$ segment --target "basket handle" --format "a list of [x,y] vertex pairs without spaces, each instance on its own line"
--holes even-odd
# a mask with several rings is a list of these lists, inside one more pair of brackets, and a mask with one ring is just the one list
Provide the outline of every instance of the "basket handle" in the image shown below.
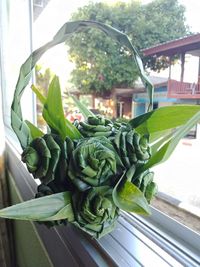
[[28,84],[31,78],[31,73],[36,63],[45,52],[49,49],[56,45],[66,41],[73,33],[81,31],[88,27],[93,27],[99,29],[109,36],[114,39],[122,45],[127,47],[133,54],[133,59],[135,62],[138,69],[139,75],[143,83],[147,90],[149,97],[149,106],[148,110],[150,110],[152,106],[153,100],[153,86],[152,84],[146,75],[143,66],[142,61],[136,49],[131,43],[129,39],[125,34],[110,26],[99,22],[93,21],[88,21],[83,20],[79,21],[68,22],[63,25],[50,42],[49,42],[32,52],[25,62],[21,66],[19,75],[14,94],[13,101],[11,107],[11,125],[19,140],[23,149],[30,143],[32,139],[30,131],[27,123],[23,120],[20,101],[25,88]]

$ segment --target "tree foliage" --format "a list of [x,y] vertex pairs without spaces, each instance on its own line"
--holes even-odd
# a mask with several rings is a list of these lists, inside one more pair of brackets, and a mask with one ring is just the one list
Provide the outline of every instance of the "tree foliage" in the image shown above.
[[[50,69],[50,68],[45,69],[43,66],[37,64],[35,67],[35,72],[36,84],[37,88],[41,93],[42,95],[47,96],[48,88],[51,80],[54,74]],[[41,102],[37,99],[36,98],[37,110],[37,123],[40,128],[44,130],[46,128],[45,126],[45,122],[42,116],[42,106]]]
[[[181,37],[187,34],[188,29],[185,23],[185,19],[184,14],[185,10],[183,6],[179,4],[177,0],[156,0],[146,5],[142,5],[139,1],[132,1],[129,3],[119,2],[112,5],[100,2],[87,4],[88,5],[78,9],[78,11],[72,15],[72,20],[92,20],[102,22],[110,25],[114,27],[128,35],[134,45],[137,47],[138,51],[156,44]],[[68,41],[70,60],[75,63],[75,68],[72,72],[72,83],[84,92],[97,93],[102,93],[115,87],[132,87],[137,77],[137,71],[133,61],[131,53],[117,44],[104,34],[95,29],[88,29],[75,35]],[[157,62],[153,59],[148,59],[145,59],[145,65],[155,70],[159,70],[168,66],[168,62],[165,58]]]

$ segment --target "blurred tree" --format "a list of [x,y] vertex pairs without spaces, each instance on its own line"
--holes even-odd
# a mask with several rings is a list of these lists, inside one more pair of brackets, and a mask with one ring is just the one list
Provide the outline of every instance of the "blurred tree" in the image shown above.
[[[52,78],[53,78],[54,74],[49,68],[46,69],[40,65],[37,64],[35,67],[35,72],[36,86],[42,94],[42,95],[47,96],[48,88]],[[46,128],[46,123],[43,118],[42,116],[42,112],[43,106],[38,99],[39,98],[36,98],[37,110],[37,125],[43,130],[47,129]]]
[[[185,10],[184,6],[180,5],[177,0],[156,0],[143,6],[140,1],[131,1],[130,3],[120,2],[111,5],[101,2],[95,3],[91,3],[86,6],[79,8],[77,12],[73,14],[71,20],[94,20],[108,24],[127,34],[139,51],[144,48],[184,36],[188,33],[188,28],[185,24],[185,18],[184,14]],[[70,60],[75,63],[75,68],[72,72],[72,83],[83,92],[88,93],[102,94],[110,90],[115,87],[132,87],[138,76],[135,65],[130,52],[101,32],[95,29],[87,29],[83,32],[77,33],[68,41]],[[151,58],[144,59],[145,66],[155,70],[159,70],[168,67],[169,61],[166,57],[159,61]]]
[[50,69],[50,68],[45,69],[45,68],[40,65],[37,64],[35,67],[35,71],[36,85],[37,87],[44,96],[47,96],[48,89],[50,82],[54,75],[54,74]]

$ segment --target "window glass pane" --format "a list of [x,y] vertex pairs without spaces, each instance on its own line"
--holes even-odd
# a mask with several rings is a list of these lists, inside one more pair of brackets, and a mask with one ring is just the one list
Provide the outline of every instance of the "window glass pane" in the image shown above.
[[199,187],[200,183],[199,176],[199,156],[200,146],[199,123],[196,130],[195,128],[194,131],[198,130],[197,131],[196,137],[192,136],[192,131],[191,135],[181,140],[178,146],[169,160],[165,163],[154,168],[155,174],[155,180],[157,183],[159,188],[159,192],[157,197],[152,203],[153,206],[166,213],[170,216],[196,231],[200,233],[200,198]]
[[[14,1],[1,1],[2,14],[1,17],[1,69],[2,73],[1,77],[1,81],[3,94],[3,101],[4,119],[7,125],[10,126],[10,108],[14,90],[18,77],[19,73],[19,69],[21,65],[26,59],[30,53],[31,49],[30,26],[30,12],[29,1],[19,0]],[[22,109],[26,111],[26,119],[33,120],[32,104],[32,94],[27,90],[23,97],[22,104]]]
[[[200,144],[199,125],[191,130],[190,134],[181,141],[171,158],[166,163],[154,168],[155,174],[155,180],[158,184],[159,192],[152,205],[167,214],[184,224],[199,232],[200,200],[198,170],[198,154],[200,150]],[[72,13],[80,6],[84,6],[89,1],[74,1],[69,5],[69,1],[33,1],[33,41],[34,49],[49,41],[59,28],[64,23],[70,19]],[[95,112],[100,112],[111,117],[120,116],[122,121],[125,121],[132,116],[139,115],[147,110],[147,95],[144,90],[140,93],[135,93],[128,88],[115,88],[115,99],[108,96],[102,97],[87,96],[83,95],[80,97],[85,104]],[[67,90],[78,90],[69,82],[71,70],[75,67],[69,62],[66,45],[61,44],[46,53],[37,64],[36,69],[36,84],[45,96],[50,81],[53,75],[57,74],[60,78],[63,96],[66,96]],[[187,99],[183,100],[170,98],[167,91],[168,73],[168,69],[160,73],[151,73],[153,83],[156,85],[155,98],[153,109],[176,104],[198,104],[200,100],[194,99],[195,100]],[[75,117],[81,119],[75,108],[69,98],[65,97],[63,102],[65,109],[65,114],[67,118],[73,121]],[[37,121],[39,126],[45,131],[45,123],[42,119],[42,109],[40,103],[37,101]],[[180,60],[177,59],[177,66],[171,68],[171,78],[180,77]],[[197,75],[198,61],[196,58],[195,62],[196,66],[194,70],[192,79],[194,80],[194,75]],[[188,69],[186,65],[185,72],[185,79],[188,79]],[[116,1],[107,1],[111,6],[116,4]],[[103,76],[99,74],[98,78],[103,80]],[[155,25],[154,31],[160,26]],[[136,89],[140,88],[141,84],[139,84]],[[189,57],[186,57],[186,61],[189,61]],[[146,3],[152,1],[142,1]],[[81,91],[77,93],[81,96]],[[179,68],[176,72],[178,66]]]
[[[72,86],[69,82],[70,74],[73,68],[73,64],[69,61],[67,51],[67,46],[64,44],[60,44],[46,52],[37,63],[35,71],[36,84],[43,94],[46,95],[49,84],[53,76],[55,75],[59,76],[61,87],[63,94],[63,103],[65,110],[65,115],[71,120],[78,115],[78,117],[82,115],[78,111],[74,106],[73,101],[66,97],[66,92]],[[70,19],[71,14],[79,7],[89,2],[84,0],[78,1],[74,1],[69,5],[69,1],[62,1],[40,1],[40,6],[37,1],[33,1],[33,40],[34,48],[38,48],[45,43],[51,40],[52,38],[61,26]],[[42,106],[37,99],[37,122],[39,127],[45,131],[46,127],[44,126],[46,125],[42,117]]]

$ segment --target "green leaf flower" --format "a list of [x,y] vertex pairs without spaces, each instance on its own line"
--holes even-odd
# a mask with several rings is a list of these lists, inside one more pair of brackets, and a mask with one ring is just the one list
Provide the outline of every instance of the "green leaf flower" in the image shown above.
[[113,126],[115,130],[115,132],[122,131],[124,131],[131,130],[131,129],[127,123],[121,122],[122,123],[118,122],[114,122],[114,125]]
[[74,149],[74,143],[71,139],[67,137],[64,142],[63,142],[62,138],[58,135],[54,135],[54,139],[59,146],[61,151],[58,163],[56,168],[55,175],[55,179],[48,184],[54,192],[55,193],[61,192],[64,191],[71,191],[73,186],[74,185],[70,182],[72,181],[68,179],[67,175],[69,164],[70,158]]
[[52,135],[47,134],[42,137],[37,138],[32,141],[29,146],[27,146],[24,150],[22,154],[22,161],[27,164],[26,165],[29,171],[29,172],[33,174],[34,178],[38,178],[43,182],[41,183],[47,184],[51,181],[54,180],[55,175],[55,171],[59,160],[60,154],[60,148],[53,138]]
[[131,131],[118,131],[118,132],[113,140],[114,147],[115,147],[117,152],[121,159],[125,167],[128,168],[134,164],[146,162],[150,157],[151,156],[150,149],[148,142],[148,139],[144,136],[142,136],[133,130],[129,130]]
[[96,187],[81,193],[82,192],[78,193],[73,196],[73,201],[74,213],[76,220],[74,224],[83,230],[94,236],[98,238],[104,235],[113,230],[115,226],[115,222],[118,217],[119,213],[119,209],[115,205],[112,198],[112,189],[107,186],[102,186],[100,187]]
[[89,139],[84,139],[79,142],[75,150],[73,151],[72,156],[70,161],[68,175],[72,182],[77,186],[79,190],[83,191],[87,189],[92,186],[100,186],[114,174],[116,173],[116,155],[112,146],[112,145],[108,139],[102,137],[98,138],[93,137]]
[[155,182],[153,182],[154,173],[147,170],[136,177],[132,179],[132,181],[143,193],[148,202],[149,203],[156,194],[157,192],[157,186]]
[[113,129],[113,122],[100,115],[95,115],[97,116],[88,116],[87,120],[78,124],[78,129],[84,137],[92,137],[103,136],[108,137],[112,135]]

